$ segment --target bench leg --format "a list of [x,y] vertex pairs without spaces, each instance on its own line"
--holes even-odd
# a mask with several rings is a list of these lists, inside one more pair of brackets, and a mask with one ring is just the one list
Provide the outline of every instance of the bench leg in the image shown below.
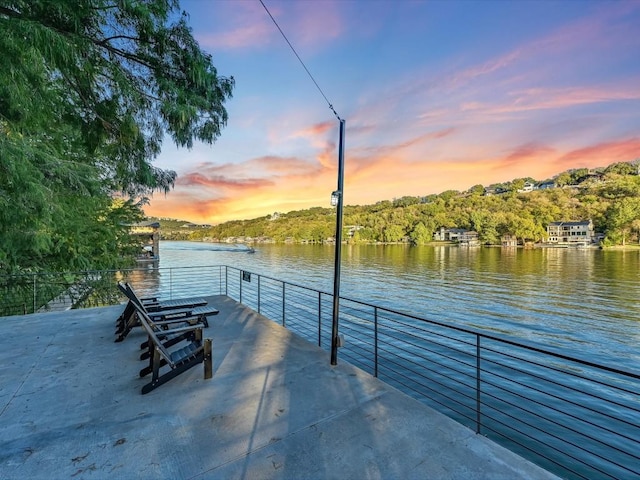
[[117,319],[116,324],[116,337],[115,342],[122,342],[131,330],[131,329],[139,324],[138,318],[134,308],[132,307],[130,301],[125,308],[121,316]]
[[160,386],[203,361],[203,352],[199,352],[201,353],[195,357],[190,361],[182,364],[160,376],[156,377],[155,371],[151,382],[142,387],[141,392],[143,395],[150,392]]
[[212,360],[212,340],[208,338],[204,340],[204,361],[203,359],[204,367],[204,379],[208,379],[212,378],[213,371],[212,368],[213,367]]

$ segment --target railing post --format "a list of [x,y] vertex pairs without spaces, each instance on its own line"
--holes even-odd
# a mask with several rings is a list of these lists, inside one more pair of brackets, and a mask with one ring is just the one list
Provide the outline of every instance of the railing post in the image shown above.
[[374,376],[378,378],[378,307],[374,305]]
[[242,271],[242,270],[239,270],[239,282],[240,286],[239,295],[239,303],[242,303],[243,286]]
[[318,291],[318,346],[321,347],[321,343],[322,325],[321,320],[322,322],[321,309],[321,298],[322,292]]
[[481,355],[480,334],[476,334],[476,400],[476,433],[479,434],[481,433],[481,380],[480,376],[481,368]]
[[257,304],[258,312],[260,315],[261,311],[261,280],[260,282],[261,277],[262,276],[258,275],[257,295]]
[[225,295],[228,296],[228,266],[225,265]]
[[282,286],[282,326],[286,327],[285,316],[285,287],[286,285],[283,281]]

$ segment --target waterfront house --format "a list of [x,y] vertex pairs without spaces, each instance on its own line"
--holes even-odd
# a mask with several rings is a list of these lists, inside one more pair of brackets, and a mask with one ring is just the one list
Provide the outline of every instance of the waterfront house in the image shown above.
[[514,235],[510,234],[506,234],[501,237],[501,246],[504,247],[517,247],[518,243],[517,237]]
[[463,231],[458,237],[458,241],[461,245],[470,246],[480,246],[479,236],[476,231]]
[[364,227],[360,225],[349,225],[344,227],[346,231],[346,236],[349,238],[353,238],[356,232],[363,229]]
[[556,188],[556,185],[554,181],[545,181],[547,182],[542,182],[538,184],[536,188],[540,190],[551,189]]
[[466,230],[458,228],[450,228],[446,229],[442,227],[434,233],[434,241],[460,241],[460,235],[465,234]]
[[558,244],[591,244],[594,238],[594,232],[592,220],[583,220],[585,221],[569,222],[551,222],[547,227],[547,243]]
[[129,227],[130,234],[139,238],[141,245],[141,250],[137,257],[138,261],[157,261],[159,257],[160,223],[156,221],[145,221],[134,224]]
[[523,188],[519,189],[518,191],[519,193],[530,192],[534,190],[535,188],[535,184],[531,182],[528,181],[524,183]]

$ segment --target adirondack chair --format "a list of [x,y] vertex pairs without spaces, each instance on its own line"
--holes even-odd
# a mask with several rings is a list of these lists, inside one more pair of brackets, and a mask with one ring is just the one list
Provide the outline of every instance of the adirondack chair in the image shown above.
[[129,300],[123,312],[116,321],[116,342],[122,341],[133,328],[140,325],[136,305],[145,310],[149,317],[159,325],[164,325],[166,329],[172,324],[185,322],[194,323],[199,322],[208,327],[207,316],[218,314],[218,310],[213,307],[207,305],[207,301],[201,298],[189,298],[170,300],[160,300],[156,298],[144,299],[139,298],[133,289],[128,283],[118,282],[118,288]]
[[[200,363],[204,363],[204,379],[212,379],[212,339],[203,339],[202,333],[203,325],[199,324],[173,328],[168,331],[163,330],[151,319],[146,311],[139,304],[134,303],[141,324],[148,336],[149,365],[140,370],[140,378],[152,374],[151,381],[142,387],[141,393],[146,394],[165,383]],[[169,346],[161,340],[161,336],[169,334],[181,339]]]

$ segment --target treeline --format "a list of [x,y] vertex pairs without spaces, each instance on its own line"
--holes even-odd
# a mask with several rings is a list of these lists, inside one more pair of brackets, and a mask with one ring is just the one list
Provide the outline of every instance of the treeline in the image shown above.
[[[556,221],[575,221],[592,219],[596,232],[605,234],[604,245],[613,245],[640,241],[640,179],[637,162],[621,162],[597,170],[575,169],[564,172],[545,182],[536,182],[532,179],[519,179],[486,187],[477,185],[464,192],[448,191],[423,197],[404,197],[362,206],[345,206],[343,223],[344,227],[343,237],[351,242],[410,242],[416,244],[424,244],[432,241],[434,232],[440,228],[461,228],[478,232],[480,241],[485,244],[499,244],[502,235],[509,234],[516,236],[520,242],[538,242],[545,238],[547,224]],[[190,233],[190,240],[225,240],[230,237],[249,237],[260,240],[308,242],[323,242],[335,236],[335,209],[317,207],[305,210],[247,220],[230,221],[210,228],[199,229]],[[523,191],[527,184],[546,183],[549,188]]]

